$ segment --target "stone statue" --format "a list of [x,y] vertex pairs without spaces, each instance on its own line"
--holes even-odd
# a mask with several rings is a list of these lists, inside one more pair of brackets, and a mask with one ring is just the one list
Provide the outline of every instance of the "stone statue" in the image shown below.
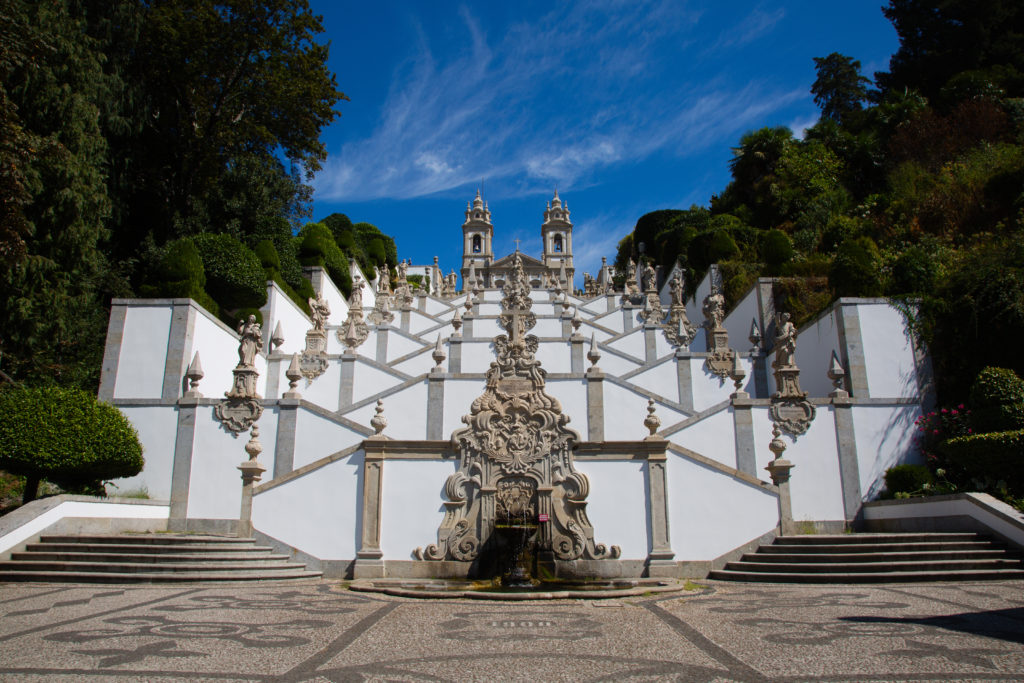
[[642,278],[642,280],[644,291],[656,291],[656,272],[649,262],[644,268]]
[[777,329],[775,339],[775,349],[776,353],[775,364],[776,367],[788,367],[793,365],[796,346],[796,336],[797,332],[795,326],[790,322],[791,316],[789,313],[779,313],[777,317],[776,324]]
[[716,291],[712,291],[705,299],[703,306],[703,313],[706,319],[706,327],[710,330],[720,329],[725,316],[724,305],[724,296],[720,293]]
[[322,293],[317,293],[316,298],[309,298],[308,301],[311,311],[311,316],[313,323],[313,330],[318,331],[324,331],[326,322],[330,314],[330,308],[328,302],[323,298]]
[[363,307],[362,289],[365,284],[360,276],[357,275],[353,282],[352,289],[349,300],[349,308],[350,310],[354,308],[361,310]]
[[389,269],[386,262],[381,270],[377,289],[378,293],[387,295],[391,293]]
[[683,298],[683,290],[682,279],[677,273],[670,282],[671,302],[671,306],[680,306],[684,305]]
[[238,332],[241,338],[238,352],[239,356],[239,366],[246,367],[253,367],[256,354],[263,349],[263,343],[260,323],[256,322],[256,315],[249,315],[248,320],[239,322],[238,328]]
[[401,260],[397,266],[398,274],[398,281],[406,281],[407,277],[408,264],[405,260]]

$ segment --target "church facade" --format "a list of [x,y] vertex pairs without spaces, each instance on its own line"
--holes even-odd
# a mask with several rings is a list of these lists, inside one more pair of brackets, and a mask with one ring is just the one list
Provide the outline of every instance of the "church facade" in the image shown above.
[[700,577],[758,542],[801,525],[834,532],[855,524],[864,503],[878,496],[887,467],[914,459],[913,424],[928,399],[927,360],[908,335],[902,313],[885,299],[841,299],[799,331],[773,308],[771,280],[762,279],[730,310],[724,310],[714,268],[687,301],[676,277],[657,292],[656,277],[632,273],[625,291],[613,291],[608,277],[582,295],[575,292],[570,212],[557,195],[549,202],[541,229],[545,244],[539,259],[518,252],[494,259],[490,210],[479,194],[466,209],[461,292],[447,286],[441,296],[411,289],[401,267],[397,283],[351,268],[357,285],[346,299],[321,268],[306,270],[318,296],[310,318],[270,281],[261,327],[250,320],[232,330],[190,299],[114,300],[99,397],[119,407],[135,425],[145,448],[146,468],[137,478],[116,482],[122,490],[145,486],[152,498],[166,501],[167,529],[252,534],[331,576],[464,576],[473,574],[496,527],[513,517],[537,523],[543,557],[556,575]]

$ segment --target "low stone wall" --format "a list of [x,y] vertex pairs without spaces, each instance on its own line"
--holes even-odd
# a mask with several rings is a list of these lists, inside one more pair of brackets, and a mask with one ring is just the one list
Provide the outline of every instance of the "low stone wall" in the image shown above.
[[995,536],[1016,548],[1024,550],[1024,513],[1019,511],[987,494],[979,493],[959,493],[932,497],[870,502],[864,505],[863,516],[865,526],[868,531],[883,532],[944,532],[967,531],[983,533]]

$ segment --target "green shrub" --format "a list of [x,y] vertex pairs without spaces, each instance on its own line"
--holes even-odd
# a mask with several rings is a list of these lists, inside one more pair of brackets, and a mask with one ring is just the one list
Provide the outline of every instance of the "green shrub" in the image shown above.
[[940,445],[939,449],[948,460],[962,467],[968,475],[978,480],[994,479],[1004,481],[1011,491],[1018,495],[1024,492],[1024,429],[978,434],[953,438]]
[[265,239],[258,242],[253,251],[259,259],[263,269],[281,271],[281,260],[273,241]]
[[986,367],[978,375],[970,390],[970,400],[972,407],[972,427],[979,433],[1024,429],[1024,381],[1012,370],[1004,368]]
[[280,270],[281,260],[274,243],[270,240],[263,240],[256,245],[255,251],[263,266],[266,280],[272,280],[281,288],[283,292],[308,314],[311,313],[307,299],[301,296],[286,280]]
[[915,245],[905,250],[897,257],[892,266],[892,276],[889,289],[890,294],[903,294],[926,293],[931,292],[935,284],[938,270],[938,265],[935,258],[922,247]]
[[934,483],[934,475],[925,465],[907,464],[893,466],[886,471],[884,476],[887,492],[893,496],[902,493],[916,493],[930,489]]
[[878,249],[873,240],[863,236],[844,240],[837,250],[829,275],[829,283],[837,297],[870,297],[881,296],[883,289],[881,274],[881,259]]
[[142,296],[152,298],[168,297],[173,298],[190,298],[194,300],[214,315],[219,315],[219,307],[205,290],[206,280],[202,257],[191,238],[183,238],[168,243],[156,252],[154,260],[150,265],[144,282],[139,288],[139,292]]
[[252,250],[230,235],[205,233],[192,238],[202,258],[207,285],[207,290],[224,309],[233,310],[241,308],[258,308],[266,302],[266,277],[259,258]]
[[102,480],[132,476],[140,472],[144,464],[141,446],[134,428],[123,414],[111,405],[100,402],[92,395],[81,390],[50,387],[46,388],[17,388],[0,391],[0,469],[27,477],[23,501],[28,502],[35,497],[39,481],[45,478],[68,490],[94,490],[102,493]]
[[320,266],[324,268],[335,284],[347,297],[350,293],[352,284],[348,258],[336,243],[330,229],[319,223],[308,223],[299,233],[300,244],[299,251],[299,261],[306,266]]
[[794,253],[793,243],[787,234],[775,228],[765,233],[761,239],[761,252],[763,260],[769,268],[769,273],[773,275],[779,274],[780,268],[793,259]]
[[737,257],[740,252],[739,247],[726,230],[720,229],[697,234],[689,244],[687,254],[690,267],[698,271],[706,271],[711,264]]

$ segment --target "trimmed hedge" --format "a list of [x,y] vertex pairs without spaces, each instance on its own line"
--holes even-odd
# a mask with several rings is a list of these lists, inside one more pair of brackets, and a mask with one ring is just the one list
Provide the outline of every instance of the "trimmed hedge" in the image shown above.
[[[263,240],[256,245],[254,250],[263,265],[266,279],[274,281],[296,305],[308,314],[312,314],[307,298],[300,295],[286,280],[280,270],[281,259],[275,246],[271,240]],[[309,284],[309,291],[312,292],[312,288]],[[261,315],[257,317],[262,319]],[[303,279],[304,282],[309,282]]]
[[124,415],[113,406],[100,402],[91,394],[80,390],[55,387],[40,388],[16,388],[0,391],[0,468],[27,478],[24,499],[26,503],[35,497],[40,479],[52,481],[66,490],[86,489],[101,492],[104,480],[136,475],[142,470],[144,463],[141,446],[135,429]]
[[266,277],[259,256],[231,235],[206,233],[194,237],[193,240],[202,258],[207,285],[207,290],[224,309],[233,310],[244,308],[258,308],[266,304]]
[[887,493],[893,496],[899,493],[917,493],[934,484],[934,476],[926,466],[913,464],[895,465],[887,470],[884,476]]
[[205,292],[206,279],[202,257],[191,238],[183,238],[168,243],[158,251],[147,275],[146,282],[140,286],[139,293],[145,297],[191,298],[205,308],[215,316],[219,315],[219,305]]
[[321,223],[310,223],[303,227],[298,236],[299,244],[299,259],[303,266],[319,266],[324,267],[335,284],[347,298],[351,292],[352,282],[349,267],[349,261],[346,255],[338,246],[329,228]]
[[986,367],[978,375],[971,388],[970,395],[972,427],[979,433],[1024,429],[1024,381],[1012,370],[1004,368]]
[[950,461],[963,467],[968,476],[982,480],[988,478],[1005,481],[1010,490],[1019,496],[1024,490],[1024,429],[987,433],[954,438],[939,445],[939,449]]
[[829,273],[829,283],[837,297],[870,297],[881,296],[883,292],[883,285],[881,273],[881,257],[876,244],[869,237],[860,237],[852,239],[847,239],[840,244]]

